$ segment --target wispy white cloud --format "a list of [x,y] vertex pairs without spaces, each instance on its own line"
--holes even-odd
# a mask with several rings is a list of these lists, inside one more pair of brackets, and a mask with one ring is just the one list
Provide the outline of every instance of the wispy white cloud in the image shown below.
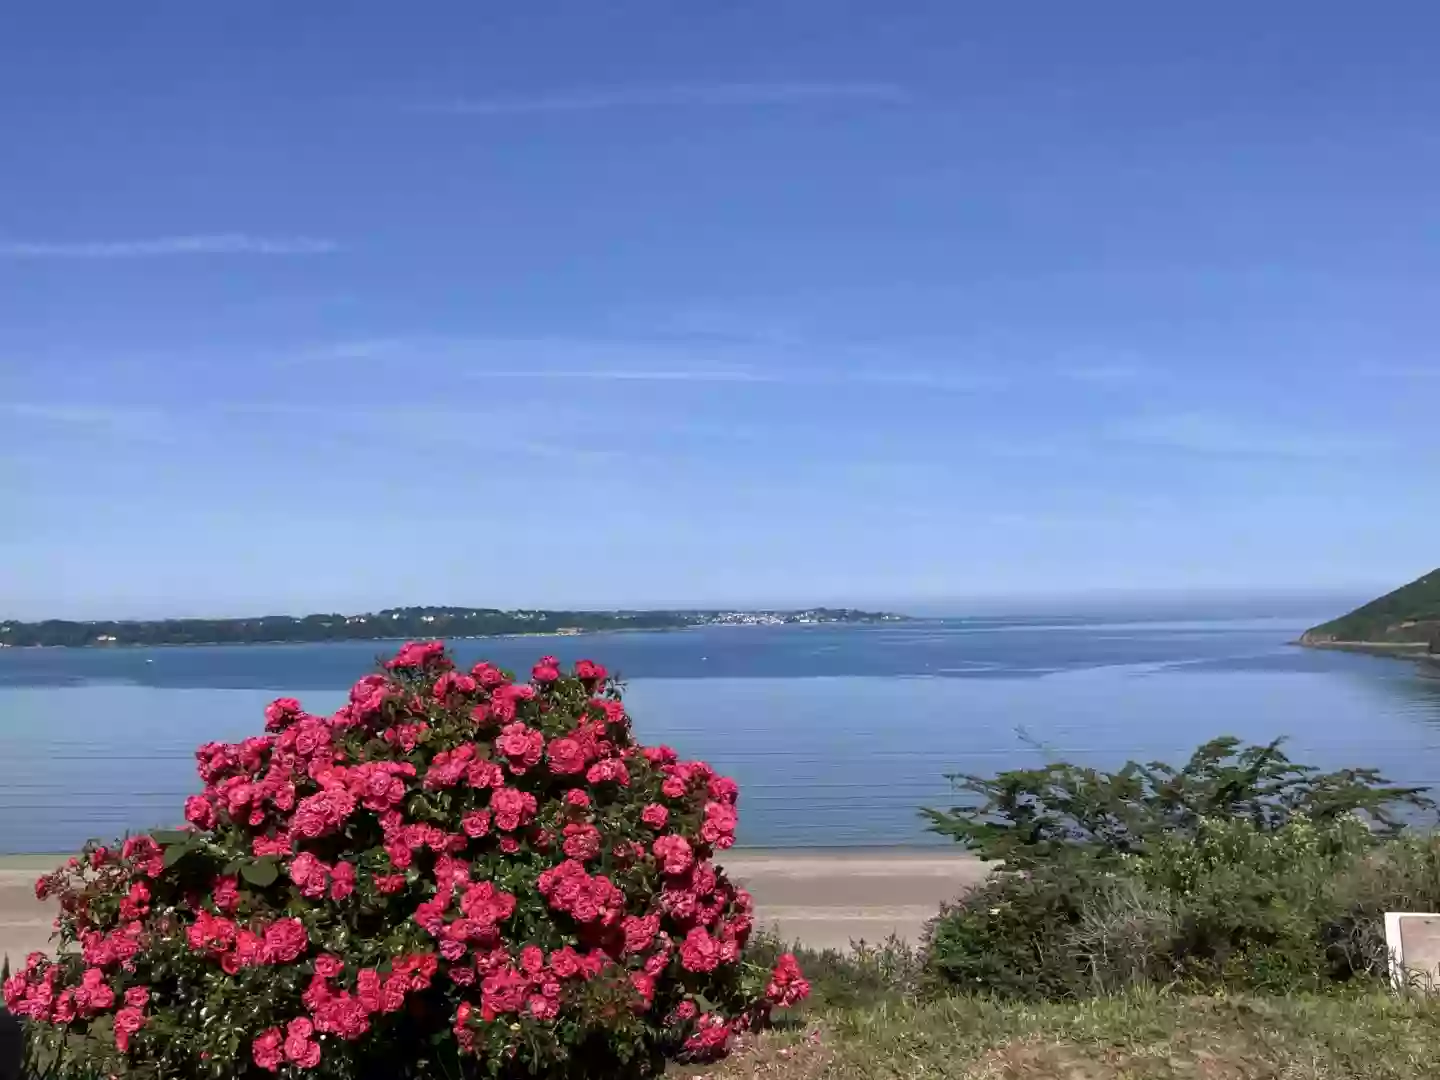
[[1179,413],[1138,418],[1114,425],[1108,433],[1112,439],[1205,455],[1305,459],[1325,459],[1363,455],[1383,448],[1379,444],[1347,437],[1294,431],[1280,426],[1259,425],[1203,413]]
[[651,369],[603,369],[537,370],[486,370],[473,373],[481,379],[556,380],[564,381],[667,382],[728,383],[775,383],[789,381],[782,374],[740,370],[678,369],[671,370]]
[[[412,448],[458,446],[511,457],[551,459],[589,465],[633,459],[635,455],[608,445],[586,445],[580,441],[539,440],[529,433],[538,425],[513,405],[491,409],[328,402],[320,404],[259,400],[198,404],[183,408],[144,404],[109,405],[63,402],[0,402],[0,420],[63,432],[64,436],[141,443],[172,443],[212,437],[228,417],[251,426],[268,419],[292,426],[303,421],[309,438],[335,442],[350,437],[371,446],[390,437]],[[232,426],[226,439],[233,445],[244,432]]]
[[9,417],[13,423],[26,423],[140,441],[166,441],[169,437],[170,419],[163,410],[151,406],[103,405],[47,402],[0,402],[0,414]]
[[331,254],[341,249],[337,243],[328,239],[300,236],[261,236],[237,233],[222,233],[173,236],[124,240],[32,241],[0,239],[0,258],[41,260],[50,259],[102,260],[109,259],[139,259],[215,255],[273,256],[307,256]]
[[663,369],[491,370],[476,373],[476,377],[485,379],[572,380],[627,382],[760,384],[764,385],[812,387],[858,385],[967,393],[992,389],[1003,384],[992,376],[916,371],[891,372],[837,368],[800,370],[698,369]]
[[815,345],[812,350],[836,359],[832,366],[820,367],[798,363],[793,350],[760,346],[717,345],[708,347],[641,340],[545,338],[458,338],[376,338],[322,345],[291,354],[281,363],[351,362],[444,364],[458,378],[474,381],[504,380],[639,383],[679,383],[810,387],[860,385],[961,393],[989,391],[1007,385],[1003,377],[984,372],[895,368],[893,357],[879,349],[850,350],[840,347]]
[[295,363],[379,359],[389,357],[400,351],[411,351],[427,345],[426,339],[375,338],[342,341],[318,345],[291,353],[285,360]]
[[594,465],[634,459],[636,455],[609,445],[588,445],[577,437],[569,441],[536,439],[532,433],[544,415],[507,404],[503,407],[472,407],[347,403],[304,404],[289,401],[224,402],[215,412],[250,419],[270,418],[288,422],[300,420],[318,424],[313,436],[334,442],[355,437],[372,446],[392,438],[412,449],[461,447],[499,456],[559,460],[577,464]]
[[785,106],[819,102],[863,102],[883,104],[902,104],[911,99],[909,93],[900,85],[884,82],[842,81],[834,82],[743,82],[579,90],[521,96],[460,99],[423,105],[422,111],[475,116],[498,116],[555,113],[578,113],[622,109],[686,106],[716,107],[737,106]]
[[837,381],[858,383],[870,385],[963,393],[980,392],[999,389],[1007,385],[1008,380],[997,375],[979,372],[911,371],[881,371],[865,370],[837,372]]
[[1062,376],[1077,383],[1104,388],[1117,388],[1131,386],[1141,382],[1154,381],[1157,377],[1153,371],[1137,364],[1123,363],[1099,363],[1095,364],[1064,368],[1061,372]]

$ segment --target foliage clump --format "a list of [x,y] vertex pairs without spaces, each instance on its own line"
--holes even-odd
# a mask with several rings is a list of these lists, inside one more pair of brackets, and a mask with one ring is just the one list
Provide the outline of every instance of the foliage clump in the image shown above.
[[60,900],[58,955],[33,954],[3,986],[8,1007],[30,1020],[36,1053],[50,1075],[315,1075],[346,1077],[644,1074],[670,1057],[718,1055],[735,1032],[764,1023],[772,1007],[795,1005],[809,990],[792,955],[778,955],[768,971],[742,958],[753,923],[750,899],[710,859],[734,842],[738,787],[703,764],[636,742],[616,685],[597,664],[581,660],[569,674],[546,656],[523,683],[487,663],[457,671],[440,643],[411,644],[353,687],[347,704],[331,717],[309,715],[291,698],[266,709],[266,734],[196,751],[204,789],[184,806],[189,828],[128,837],[117,849],[95,844],[37,883],[36,895]]
[[1136,985],[1179,985],[1286,993],[1387,976],[1388,961],[1381,916],[1386,909],[1430,910],[1440,901],[1440,841],[1427,834],[1405,833],[1405,823],[1434,806],[1417,788],[1392,785],[1372,769],[1323,772],[1291,762],[1276,743],[1256,747],[1221,738],[1199,748],[1184,767],[1130,763],[1114,773],[1060,764],[984,777],[953,778],[975,798],[969,806],[924,811],[934,829],[1003,864],[985,885],[943,909],[927,930],[926,971],[945,985],[1029,998],[1064,999],[1112,992]]

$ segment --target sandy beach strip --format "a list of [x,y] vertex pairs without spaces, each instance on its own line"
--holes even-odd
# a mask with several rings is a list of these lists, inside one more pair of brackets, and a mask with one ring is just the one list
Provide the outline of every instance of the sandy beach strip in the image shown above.
[[66,857],[49,855],[0,855],[0,955],[8,956],[13,969],[30,951],[47,951],[55,910],[54,906],[36,901],[34,887],[37,878],[62,863]]
[[[723,853],[715,860],[755,896],[758,926],[776,930],[786,941],[798,941],[815,948],[844,948],[855,940],[877,943],[892,934],[918,942],[925,922],[934,915],[940,904],[961,894],[987,876],[988,865],[962,852],[938,848],[931,850],[895,849],[864,851],[790,851],[738,849]],[[30,951],[47,949],[54,907],[34,899],[34,879],[64,861],[64,856],[26,855],[0,857],[0,953],[8,954],[13,965]]]
[[893,934],[914,944],[941,904],[956,898],[986,878],[990,865],[958,849],[938,848],[922,850],[900,849],[865,851],[768,851],[737,849],[717,855],[716,862],[755,896],[757,925],[776,931],[785,941],[797,941],[814,948],[846,948],[853,940],[876,944]]

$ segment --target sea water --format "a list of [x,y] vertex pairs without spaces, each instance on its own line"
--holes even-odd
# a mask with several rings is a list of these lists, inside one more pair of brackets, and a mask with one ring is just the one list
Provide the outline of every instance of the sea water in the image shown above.
[[[1440,682],[1419,678],[1408,662],[1294,648],[1305,621],[1280,619],[1161,621],[1016,618],[920,621],[901,624],[706,628],[685,631],[454,641],[461,662],[486,658],[523,673],[542,654],[595,659],[626,679],[626,700],[640,738],[710,762],[742,786],[740,843],[768,847],[865,847],[932,842],[916,810],[952,802],[946,773],[987,773],[1060,759],[1110,768],[1132,759],[1181,762],[1198,743],[1225,733],[1260,742],[1285,735],[1292,758],[1328,768],[1375,765],[1395,780],[1440,788]],[[0,852],[52,852],[179,819],[184,796],[198,789],[192,750],[206,740],[232,740],[261,731],[263,705],[277,695],[297,696],[313,712],[329,712],[343,703],[347,687],[393,644],[364,643],[68,650],[0,649]]]

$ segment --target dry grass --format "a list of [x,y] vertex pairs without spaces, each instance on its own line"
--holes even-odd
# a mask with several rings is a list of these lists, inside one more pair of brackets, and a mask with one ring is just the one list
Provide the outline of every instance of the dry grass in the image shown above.
[[1395,998],[1379,992],[1347,997],[1196,997],[1139,992],[1071,1004],[1016,1005],[963,997],[923,1003],[886,1003],[859,1010],[833,1010],[805,1018],[800,1026],[767,1034],[716,1067],[682,1070],[688,1080],[913,1080],[1236,1080],[1430,1080],[1440,1076],[1440,1002]]

